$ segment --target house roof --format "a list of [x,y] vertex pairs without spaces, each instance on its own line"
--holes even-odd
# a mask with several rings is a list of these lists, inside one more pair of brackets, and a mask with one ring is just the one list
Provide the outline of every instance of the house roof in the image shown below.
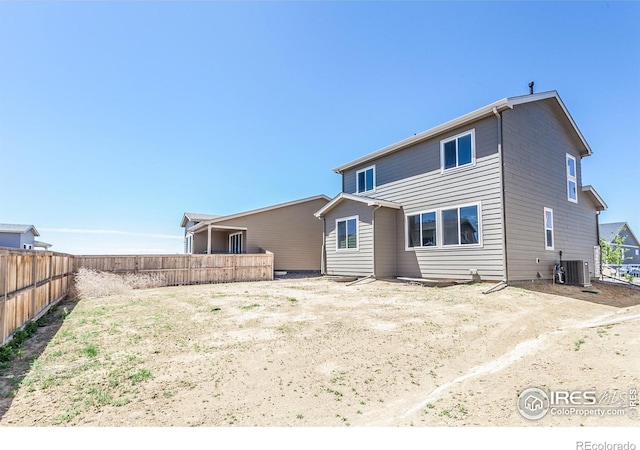
[[591,200],[596,207],[596,211],[603,211],[607,209],[607,206],[605,202],[591,185],[582,186],[582,190]]
[[189,221],[200,222],[213,219],[222,216],[216,215],[207,214],[193,213],[184,213],[181,223],[181,227],[185,227]]
[[211,219],[203,221],[195,225],[188,229],[189,232],[196,232],[201,229],[205,228],[210,224],[215,224],[220,222],[265,212],[295,205],[320,199],[330,201],[329,197],[323,194],[279,204],[230,215],[219,216],[215,216]]
[[332,169],[337,173],[341,173],[347,170],[394,152],[398,151],[446,132],[458,127],[502,111],[512,108],[517,105],[549,99],[553,99],[557,102],[576,134],[583,147],[580,152],[582,156],[588,156],[592,154],[591,149],[556,91],[556,90],[539,93],[507,98],[498,101],[425,131],[342,165]]
[[325,214],[343,201],[347,200],[359,202],[367,205],[368,206],[376,206],[387,207],[396,209],[400,209],[401,205],[397,203],[363,196],[345,193],[340,193],[322,208],[313,214],[319,218]]
[[599,224],[599,234],[601,238],[610,243],[614,240],[615,236],[626,227],[628,233],[635,241],[640,243],[626,222],[616,222],[614,223],[603,223]]
[[34,236],[40,236],[39,232],[36,229],[33,225],[17,224],[0,224],[0,233],[24,234],[31,231]]

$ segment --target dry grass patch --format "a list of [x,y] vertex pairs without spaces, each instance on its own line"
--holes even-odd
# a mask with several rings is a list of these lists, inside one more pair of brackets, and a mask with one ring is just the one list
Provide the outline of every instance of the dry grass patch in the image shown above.
[[137,274],[133,273],[119,274],[98,271],[84,268],[80,268],[75,275],[74,280],[74,291],[73,295],[79,298],[97,298],[109,296],[126,294],[135,289],[144,289],[163,286],[164,278],[158,274]]

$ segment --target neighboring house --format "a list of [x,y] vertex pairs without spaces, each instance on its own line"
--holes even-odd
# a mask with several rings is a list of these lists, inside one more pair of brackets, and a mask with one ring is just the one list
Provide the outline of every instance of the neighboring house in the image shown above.
[[600,224],[599,233],[600,231],[600,237],[610,244],[616,245],[614,241],[616,236],[618,235],[623,239],[623,243],[619,248],[624,251],[622,264],[627,264],[640,265],[640,243],[626,222],[619,222],[615,223],[610,223]]
[[227,216],[208,216],[200,214],[184,214],[181,225],[185,228],[187,253],[211,254],[216,253],[259,253],[270,250],[274,255],[274,269],[293,271],[320,271],[323,225],[314,216],[314,212],[321,208],[329,202],[330,198],[324,195],[320,195]]
[[221,216],[215,215],[206,214],[190,213],[185,213],[181,223],[181,227],[185,228],[184,235],[184,253],[188,254],[193,253],[192,249],[193,243],[192,235],[188,233],[188,230],[195,225],[201,222],[214,219]]
[[447,279],[475,279],[511,282],[553,279],[553,265],[560,261],[574,260],[587,262],[591,278],[596,275],[594,262],[598,246],[597,213],[607,206],[591,186],[582,186],[581,159],[593,153],[556,91],[503,99],[338,167],[334,171],[342,176],[343,191],[315,214],[323,220],[325,232],[323,273],[337,275]]
[[35,237],[40,236],[39,233],[33,225],[13,224],[0,224],[0,247],[5,247],[23,249],[29,249],[42,248],[46,250],[52,245],[50,244],[35,240]]

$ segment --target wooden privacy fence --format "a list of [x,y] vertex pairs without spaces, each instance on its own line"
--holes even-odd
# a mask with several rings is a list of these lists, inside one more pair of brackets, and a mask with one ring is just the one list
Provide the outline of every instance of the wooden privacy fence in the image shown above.
[[72,255],[43,251],[0,249],[0,345],[3,345],[14,332],[30,320],[35,320],[47,312],[50,307],[58,302],[68,294],[71,284],[74,267]]
[[273,280],[274,273],[273,268],[274,255],[270,251],[263,254],[222,254],[202,255],[196,254],[174,255],[133,255],[111,256],[75,256],[76,270],[84,268],[107,272],[120,273],[138,273],[152,275],[159,279],[158,284],[164,286],[219,283],[242,281],[254,281]]

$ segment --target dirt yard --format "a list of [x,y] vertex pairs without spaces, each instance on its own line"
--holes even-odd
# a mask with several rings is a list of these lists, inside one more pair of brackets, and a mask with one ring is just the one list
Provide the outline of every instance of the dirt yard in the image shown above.
[[549,390],[596,390],[603,404],[628,401],[629,390],[640,388],[640,291],[616,286],[596,285],[590,288],[545,286],[536,290],[511,287],[486,295],[481,292],[492,285],[482,284],[434,288],[398,282],[369,280],[350,285],[318,277],[249,283],[149,289],[103,298],[91,298],[59,305],[55,314],[64,318],[42,328],[25,346],[10,370],[0,374],[0,426],[464,426],[639,426],[634,408],[626,408],[621,416],[548,415],[536,421],[524,419],[516,409],[519,392],[531,386]]

